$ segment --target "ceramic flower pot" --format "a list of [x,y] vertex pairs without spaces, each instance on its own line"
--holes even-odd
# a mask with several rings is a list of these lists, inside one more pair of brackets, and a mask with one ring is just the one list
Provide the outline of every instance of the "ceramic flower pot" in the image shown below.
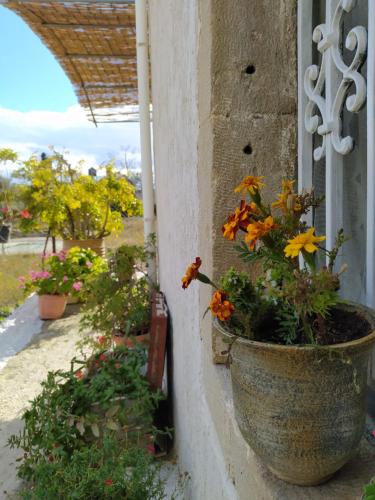
[[64,314],[67,302],[67,297],[62,295],[39,295],[39,315],[42,320],[52,320],[61,318]]
[[98,239],[76,240],[63,240],[63,250],[67,252],[74,247],[79,247],[85,249],[89,248],[95,252],[100,256],[104,257],[106,252],[105,251],[105,243],[103,237]]
[[276,476],[288,482],[299,485],[316,485],[326,481],[347,462],[353,457],[363,435],[365,426],[366,404],[365,400],[369,357],[375,342],[375,314],[365,307],[345,306],[365,318],[370,324],[372,333],[360,339],[330,346],[289,346],[257,342],[234,336],[218,322],[214,324],[231,343],[231,372],[235,413],[237,422],[244,438],[255,452]]
[[2,225],[0,228],[0,243],[6,243],[9,241],[11,230],[11,226],[9,225]]

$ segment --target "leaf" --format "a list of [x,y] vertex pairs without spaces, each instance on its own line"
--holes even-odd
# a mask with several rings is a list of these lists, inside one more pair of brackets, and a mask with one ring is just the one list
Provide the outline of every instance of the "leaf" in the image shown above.
[[76,427],[79,432],[81,436],[83,436],[85,432],[85,428],[83,420],[80,420],[76,423]]
[[106,423],[106,427],[111,430],[116,431],[118,431],[120,428],[118,424],[114,421],[112,420],[108,420]]
[[119,411],[120,407],[119,405],[115,405],[109,409],[106,413],[106,417],[110,419]]
[[94,422],[91,426],[91,428],[93,435],[97,438],[101,437],[100,436],[100,433],[98,425],[95,423]]

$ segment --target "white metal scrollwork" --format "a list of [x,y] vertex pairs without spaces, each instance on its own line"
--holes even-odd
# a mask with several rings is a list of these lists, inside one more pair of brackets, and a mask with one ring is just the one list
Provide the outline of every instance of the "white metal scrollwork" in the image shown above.
[[[341,117],[344,104],[349,112],[358,112],[366,102],[366,79],[357,71],[365,60],[367,47],[367,31],[363,26],[357,26],[350,30],[345,40],[345,47],[351,51],[355,51],[354,56],[349,66],[345,64],[340,44],[343,20],[345,13],[349,13],[356,6],[356,0],[340,0],[336,9],[330,25],[320,24],[313,31],[313,40],[317,45],[317,49],[322,55],[320,67],[316,65],[312,65],[307,68],[304,77],[304,89],[308,99],[305,111],[305,126],[307,131],[312,134],[317,133],[322,137],[322,143],[314,151],[314,158],[316,162],[325,156],[326,148],[326,135],[331,134],[332,145],[338,154],[347,155],[353,148],[354,142],[351,136],[342,137],[342,126]],[[329,64],[334,64],[342,76],[332,103],[323,96],[325,85],[327,68]],[[354,91],[353,95],[348,95],[349,89],[354,84]]]

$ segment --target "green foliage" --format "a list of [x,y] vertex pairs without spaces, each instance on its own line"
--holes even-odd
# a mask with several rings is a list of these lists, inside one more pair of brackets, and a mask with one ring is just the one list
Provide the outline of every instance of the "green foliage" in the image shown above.
[[22,168],[18,170],[17,176],[23,180],[21,198],[32,214],[32,219],[23,222],[22,227],[26,231],[33,229],[48,229],[53,236],[59,236],[65,239],[92,239],[104,237],[112,232],[117,233],[123,228],[122,219],[122,214],[133,215],[140,215],[142,211],[140,202],[135,196],[135,188],[125,179],[120,177],[115,173],[111,164],[106,166],[106,176],[99,180],[95,180],[90,176],[80,174],[80,165],[74,169],[61,154],[55,152],[49,158],[39,161],[35,156],[23,163]]
[[159,468],[145,450],[134,448],[123,448],[115,438],[106,437],[101,445],[96,444],[88,448],[84,448],[74,451],[68,461],[55,453],[52,461],[43,461],[35,468],[34,477],[35,484],[32,488],[21,493],[24,500],[63,500],[67,499],[84,500],[126,499],[131,500],[161,500],[165,498],[164,491],[164,482],[160,477]]
[[369,484],[364,487],[364,495],[363,500],[375,500],[375,479],[373,479]]
[[19,469],[19,476],[28,480],[36,480],[35,471],[39,465],[58,457],[67,461],[71,458],[74,451],[83,449],[95,441],[101,442],[105,436],[113,436],[125,446],[145,446],[144,437],[153,432],[152,415],[160,396],[150,392],[147,380],[140,372],[146,361],[145,351],[138,347],[131,350],[124,348],[118,348],[110,352],[98,352],[87,361],[73,360],[71,371],[50,372],[47,378],[42,384],[42,392],[31,402],[31,406],[23,415],[24,429],[18,434],[10,437],[8,444],[11,448],[21,448],[23,452]]
[[116,332],[125,335],[135,335],[148,326],[150,317],[150,287],[149,282],[143,271],[148,253],[141,247],[123,245],[110,255],[108,265],[108,272],[102,273],[95,279],[91,281],[86,294],[86,304],[81,321],[82,328],[94,328],[109,336]]

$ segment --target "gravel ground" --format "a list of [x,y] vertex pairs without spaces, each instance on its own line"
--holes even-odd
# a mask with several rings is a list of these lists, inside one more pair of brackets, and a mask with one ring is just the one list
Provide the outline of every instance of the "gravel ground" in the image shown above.
[[5,446],[9,436],[21,429],[21,422],[20,418],[29,401],[35,397],[40,391],[40,384],[46,377],[48,371],[60,369],[69,369],[71,358],[77,354],[76,342],[81,338],[78,331],[79,309],[77,305],[70,305],[63,318],[56,321],[45,321],[42,325],[41,332],[32,338],[27,347],[11,358],[0,372],[0,499],[17,498],[15,494],[21,483],[16,476],[16,459],[21,453],[17,450],[11,450]]

